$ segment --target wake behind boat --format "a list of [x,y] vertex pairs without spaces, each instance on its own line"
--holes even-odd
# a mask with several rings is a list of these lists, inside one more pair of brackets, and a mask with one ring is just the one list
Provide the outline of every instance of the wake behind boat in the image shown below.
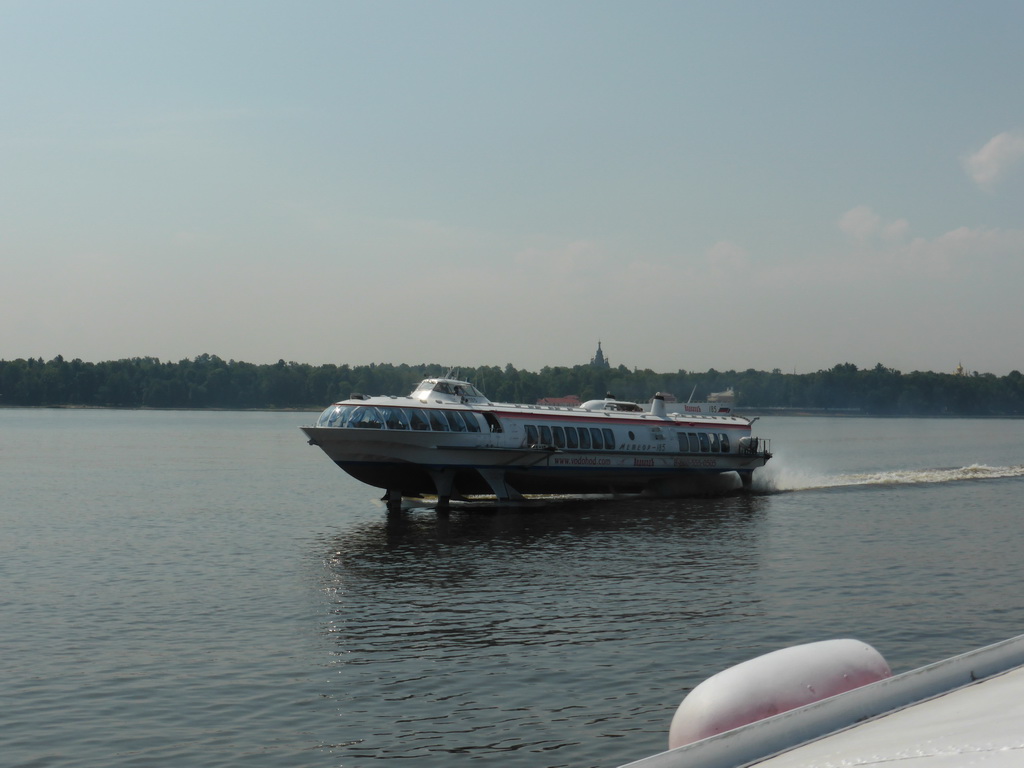
[[736,473],[743,488],[750,488],[753,472],[771,458],[768,442],[752,436],[751,421],[730,413],[668,413],[662,395],[655,395],[648,409],[609,396],[573,407],[492,403],[469,382],[449,377],[424,379],[408,397],[354,395],[325,409],[314,426],[302,427],[310,443],[321,448],[340,468],[364,483],[384,489],[389,506],[397,506],[405,496],[436,495],[441,508],[452,499],[472,495],[492,495],[501,501],[522,500],[525,494],[647,493],[666,496],[696,492],[724,473]]

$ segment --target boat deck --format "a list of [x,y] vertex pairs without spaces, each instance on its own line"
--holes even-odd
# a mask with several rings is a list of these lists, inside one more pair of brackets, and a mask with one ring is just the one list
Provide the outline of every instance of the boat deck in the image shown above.
[[828,766],[875,766],[896,764],[908,768],[950,768],[971,765],[999,768],[1024,765],[1024,668],[1019,668],[844,730],[776,756],[753,763],[761,768],[822,768]]

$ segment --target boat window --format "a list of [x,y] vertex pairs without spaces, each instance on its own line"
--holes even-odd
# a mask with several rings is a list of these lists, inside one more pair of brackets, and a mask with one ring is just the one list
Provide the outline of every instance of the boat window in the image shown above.
[[583,449],[591,449],[591,442],[589,429],[585,427],[579,428],[580,448]]
[[563,448],[565,447],[565,433],[563,428],[559,426],[554,426],[552,429],[554,440],[554,444],[556,447]]
[[700,451],[700,446],[698,438],[696,433],[688,433],[689,451],[693,453],[696,453]]
[[434,410],[428,410],[427,413],[431,423],[432,429],[435,431],[451,431],[448,423],[438,411]]
[[579,447],[577,432],[575,428],[571,427],[565,428],[566,446],[570,449],[575,449]]
[[494,414],[486,411],[483,415],[491,433],[499,433],[504,432],[500,422]]
[[592,444],[595,449],[601,449],[604,447],[603,442],[601,431],[599,428],[594,427],[590,429],[592,441]]
[[701,452],[710,452],[710,444],[707,433],[698,433],[698,436],[700,444],[700,448]]
[[342,427],[346,425],[346,420],[352,407],[334,406],[324,411],[319,420],[317,426],[330,427]]
[[730,447],[729,436],[725,433],[720,433],[721,451],[724,453],[730,453]]
[[446,410],[444,414],[450,426],[452,431],[459,432],[465,432],[466,428],[465,424],[458,413],[454,411]]
[[408,430],[410,427],[405,413],[402,408],[392,407],[385,407],[380,409],[387,428],[397,430]]
[[428,431],[431,429],[429,420],[424,411],[417,409],[409,409],[408,414],[412,430],[421,431]]
[[553,443],[551,430],[549,426],[544,425],[540,427],[540,431],[541,443],[544,445],[550,445]]
[[710,437],[711,449],[712,452],[720,452],[719,437],[717,433],[712,433],[708,436]]
[[688,441],[686,433],[678,432],[677,437],[679,445],[679,451],[684,453],[688,451]]
[[452,388],[446,381],[440,381],[435,384],[433,391],[445,394],[453,394]]
[[334,427],[341,428],[352,426],[351,421],[357,409],[353,406],[342,406],[340,411],[333,425]]
[[461,415],[465,422],[467,427],[470,432],[480,432],[481,428],[476,414],[472,412],[462,412]]
[[525,425],[526,435],[526,439],[527,445],[535,445],[539,443],[539,439],[537,429],[534,425]]
[[348,425],[353,428],[372,429],[382,429],[384,425],[383,417],[377,408],[370,406],[359,406],[354,408],[353,412],[349,420]]
[[337,422],[337,426],[342,427],[356,427],[359,421],[358,416],[361,408],[354,406],[346,408],[347,412],[343,413]]
[[614,449],[616,443],[613,431],[608,428],[603,428],[603,434],[605,446],[608,449]]

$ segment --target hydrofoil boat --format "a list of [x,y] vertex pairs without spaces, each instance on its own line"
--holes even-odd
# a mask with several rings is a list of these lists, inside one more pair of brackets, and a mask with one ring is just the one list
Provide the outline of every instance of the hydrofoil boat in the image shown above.
[[752,435],[752,420],[711,408],[671,414],[659,393],[646,408],[610,395],[575,406],[553,406],[494,403],[470,383],[453,377],[425,378],[408,397],[354,395],[325,409],[314,426],[302,427],[310,443],[321,448],[340,468],[364,483],[384,489],[389,507],[400,505],[402,497],[436,495],[441,508],[453,498],[490,494],[500,501],[521,501],[526,494],[577,494],[646,493],[663,497],[704,492],[730,474],[737,488],[751,488],[753,472],[771,458],[769,442]]

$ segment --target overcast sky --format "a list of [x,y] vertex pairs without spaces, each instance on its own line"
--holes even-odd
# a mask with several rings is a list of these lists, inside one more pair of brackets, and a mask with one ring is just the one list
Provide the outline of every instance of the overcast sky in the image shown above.
[[600,339],[611,364],[660,370],[750,369],[807,372],[842,364],[951,372],[956,366],[1003,375],[1024,365],[1024,2],[620,2],[557,0],[198,2],[0,0],[0,359],[57,356],[95,361],[147,355],[173,361],[206,353],[248,362],[510,364],[529,370],[588,362]]

